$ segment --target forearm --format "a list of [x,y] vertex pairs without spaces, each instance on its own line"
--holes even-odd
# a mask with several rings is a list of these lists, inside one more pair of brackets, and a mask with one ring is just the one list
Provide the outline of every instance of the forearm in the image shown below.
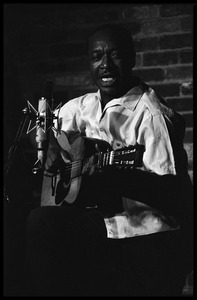
[[120,171],[116,172],[115,186],[119,187],[123,196],[127,197],[132,199],[146,204],[152,207],[161,211],[165,214],[174,216],[181,220],[182,220],[184,214],[188,215],[188,210],[191,214],[191,209],[192,189],[189,178],[172,175],[165,175],[161,176],[154,173],[150,173],[146,172],[136,169],[132,170]]

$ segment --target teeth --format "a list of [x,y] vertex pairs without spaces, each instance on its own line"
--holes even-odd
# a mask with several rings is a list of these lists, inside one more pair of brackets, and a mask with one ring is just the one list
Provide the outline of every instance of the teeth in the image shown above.
[[112,78],[102,78],[102,81],[107,82],[112,81],[114,79]]

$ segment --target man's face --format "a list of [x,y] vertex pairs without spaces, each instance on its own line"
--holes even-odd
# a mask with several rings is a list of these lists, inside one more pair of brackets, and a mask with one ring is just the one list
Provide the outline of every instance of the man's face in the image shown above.
[[108,31],[101,31],[96,33],[90,38],[89,45],[89,60],[90,72],[94,82],[100,90],[103,97],[114,98],[119,97],[129,90],[130,86],[132,66],[131,68],[131,60],[125,46],[121,44],[119,39],[115,35]]

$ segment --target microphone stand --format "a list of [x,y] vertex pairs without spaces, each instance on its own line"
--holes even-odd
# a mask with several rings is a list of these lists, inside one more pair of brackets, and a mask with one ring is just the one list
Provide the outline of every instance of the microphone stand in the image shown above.
[[[16,134],[14,141],[9,150],[8,158],[7,163],[5,169],[5,182],[6,184],[7,180],[10,168],[13,162],[15,154],[19,144],[24,128],[26,121],[30,118],[30,114],[27,107],[22,110],[23,114],[23,116]],[[5,191],[4,192],[4,196],[7,201],[10,201],[9,197]]]
[[[5,170],[5,181],[7,184],[7,180],[10,168],[12,164],[15,154],[21,138],[24,128],[26,121],[29,120],[35,119],[36,121],[39,120],[40,122],[39,112],[27,101],[28,102],[28,106],[22,110],[23,114],[23,117],[21,121],[17,132],[14,141],[9,150],[8,158]],[[35,175],[39,169],[40,171],[39,161],[37,161],[34,166],[33,171],[33,172]],[[4,196],[7,201],[9,201],[10,200],[8,195],[6,193],[4,188]],[[51,124],[48,129],[47,127],[46,130],[47,131],[51,126],[52,128],[52,129],[57,131]],[[53,99],[51,95],[51,105],[53,105]],[[55,108],[57,109],[61,107],[61,103]],[[48,86],[51,87],[51,82],[49,82]],[[50,105],[49,107],[50,111],[51,111]],[[35,128],[37,125],[35,127],[31,129],[31,130]],[[46,120],[47,122],[47,118],[46,116]],[[38,162],[38,166],[37,164]]]

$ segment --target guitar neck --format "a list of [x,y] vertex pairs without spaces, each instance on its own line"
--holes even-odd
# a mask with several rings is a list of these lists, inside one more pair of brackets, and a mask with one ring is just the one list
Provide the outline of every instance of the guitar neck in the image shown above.
[[127,166],[134,166],[135,162],[136,155],[137,153],[137,149],[135,148],[131,149],[123,150],[118,150],[107,151],[106,153],[102,153],[102,152],[98,154],[98,167],[101,169],[106,166],[110,165]]
[[[115,165],[122,168],[127,167],[141,166],[140,152],[138,147],[136,147],[132,146],[125,149],[119,150],[109,150],[106,152],[99,152],[93,156],[98,159],[97,160],[97,165],[100,170],[107,166],[111,165]],[[89,158],[85,159],[82,159],[74,161],[69,164],[66,169],[66,172],[70,172],[71,168],[72,170],[72,178],[80,176],[83,168],[89,161],[91,159]]]

